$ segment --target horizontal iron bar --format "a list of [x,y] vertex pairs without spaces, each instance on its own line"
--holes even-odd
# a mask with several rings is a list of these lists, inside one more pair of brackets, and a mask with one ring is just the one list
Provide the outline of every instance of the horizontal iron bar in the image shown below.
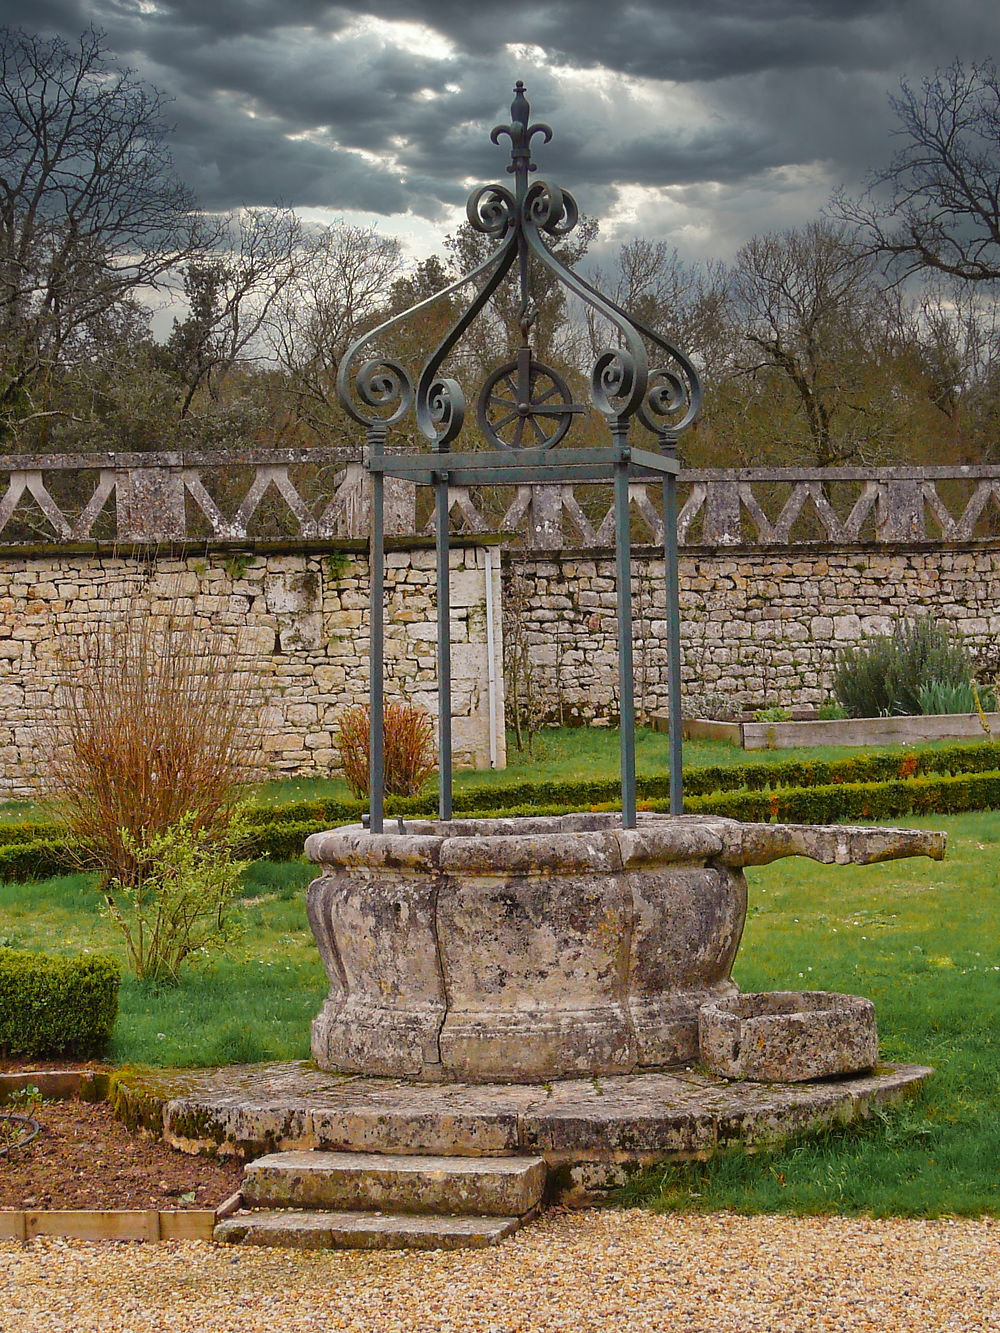
[[[450,486],[465,486],[499,484],[536,484],[598,482],[610,482],[613,477],[613,464],[572,466],[566,465],[538,466],[511,465],[507,467],[486,468],[443,465],[433,468],[397,470],[391,466],[383,469],[385,475],[405,477],[419,485],[433,485],[437,477],[446,472]],[[629,468],[630,477],[659,475],[648,468]]]
[[660,476],[672,475],[677,476],[680,472],[680,465],[678,459],[668,457],[645,450],[632,448],[630,452],[630,463],[635,467],[650,471]]
[[564,465],[613,464],[619,457],[618,451],[612,447],[573,449],[552,449],[532,447],[482,451],[473,453],[444,451],[424,454],[386,454],[371,462],[372,466],[396,476],[409,476],[430,469],[437,472],[446,471],[450,474],[461,468],[502,468],[514,465],[521,467],[548,465]]

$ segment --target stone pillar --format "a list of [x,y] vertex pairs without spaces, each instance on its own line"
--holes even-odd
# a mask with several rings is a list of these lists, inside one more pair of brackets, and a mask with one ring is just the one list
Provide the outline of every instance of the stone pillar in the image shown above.
[[876,515],[877,540],[889,543],[920,541],[927,540],[923,488],[923,479],[891,480],[879,482]]
[[738,482],[732,481],[713,481],[705,483],[706,496],[704,510],[702,541],[711,545],[734,546],[741,544],[742,539],[741,520],[741,505]]
[[[337,523],[337,537],[366,539],[369,535],[371,504],[370,477],[363,463],[353,462],[347,464],[343,481],[338,489],[338,497],[344,497]],[[393,477],[386,477],[384,481],[384,526],[386,535],[413,535],[416,530],[416,483]]]
[[552,485],[532,485],[531,490],[531,498],[528,515],[528,540],[530,548],[554,550],[563,548],[562,515],[562,502],[561,485]]
[[122,541],[180,541],[186,538],[185,489],[181,467],[164,466],[117,469],[115,474],[118,539]]

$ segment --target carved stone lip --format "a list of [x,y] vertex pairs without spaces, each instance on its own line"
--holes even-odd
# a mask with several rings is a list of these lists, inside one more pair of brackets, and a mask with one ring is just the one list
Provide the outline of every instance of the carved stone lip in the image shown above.
[[402,831],[389,825],[383,833],[373,834],[357,824],[309,836],[305,845],[306,857],[324,866],[420,866],[456,870],[494,867],[510,871],[521,866],[550,870],[617,869],[645,861],[700,862],[715,860],[731,866],[762,865],[787,856],[803,856],[826,864],[867,864],[921,854],[940,861],[946,850],[946,834],[939,831],[864,826],[746,823],[720,816],[638,813],[636,830],[622,829],[621,815],[614,812],[504,818],[402,819]]

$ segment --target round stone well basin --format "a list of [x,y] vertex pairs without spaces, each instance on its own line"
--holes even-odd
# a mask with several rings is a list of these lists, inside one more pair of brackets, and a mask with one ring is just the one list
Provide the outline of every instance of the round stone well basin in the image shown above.
[[730,976],[747,912],[743,867],[797,854],[828,862],[868,862],[912,855],[943,856],[944,835],[911,830],[748,824],[716,817],[641,814],[636,829],[623,829],[620,814],[575,815],[513,819],[410,820],[376,835],[357,825],[310,836],[305,853],[322,868],[307,894],[308,916],[330,980],[330,992],[312,1026],[312,1054],[320,1068],[384,1076],[481,1082],[532,1082],[669,1067],[697,1057],[700,1006],[738,993]]

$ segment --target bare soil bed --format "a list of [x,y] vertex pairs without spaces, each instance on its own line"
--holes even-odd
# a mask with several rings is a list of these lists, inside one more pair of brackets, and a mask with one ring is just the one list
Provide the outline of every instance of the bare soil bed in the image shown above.
[[130,1133],[113,1116],[108,1104],[60,1100],[30,1107],[2,1108],[28,1115],[40,1124],[40,1133],[24,1146],[14,1146],[0,1161],[0,1209],[172,1209],[217,1207],[238,1189],[243,1167],[179,1153],[149,1138]]

